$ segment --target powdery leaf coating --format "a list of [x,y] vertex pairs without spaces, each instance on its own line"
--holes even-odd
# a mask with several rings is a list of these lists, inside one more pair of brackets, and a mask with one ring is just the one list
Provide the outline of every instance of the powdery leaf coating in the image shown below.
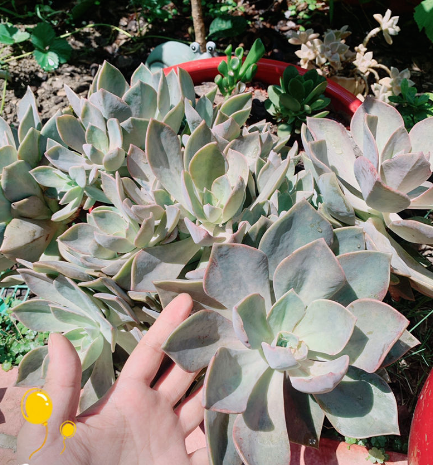
[[[235,244],[222,244],[213,246],[212,252],[209,260],[209,264],[204,277],[204,288],[207,294],[224,305],[227,309],[231,310],[241,299],[252,293],[259,293],[265,299],[266,307],[269,308],[271,303],[269,280],[268,261],[266,255],[260,251],[247,246]],[[248,264],[246,268],[243,264]]]

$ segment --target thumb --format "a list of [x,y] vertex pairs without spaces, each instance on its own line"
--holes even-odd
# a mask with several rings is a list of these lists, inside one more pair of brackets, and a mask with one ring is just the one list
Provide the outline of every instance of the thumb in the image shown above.
[[47,374],[44,389],[49,395],[53,404],[53,410],[52,415],[49,421],[50,430],[57,430],[58,435],[60,426],[66,420],[75,421],[80,396],[81,378],[82,373],[80,360],[75,349],[69,340],[60,334],[52,333],[49,338],[48,347],[49,361]]

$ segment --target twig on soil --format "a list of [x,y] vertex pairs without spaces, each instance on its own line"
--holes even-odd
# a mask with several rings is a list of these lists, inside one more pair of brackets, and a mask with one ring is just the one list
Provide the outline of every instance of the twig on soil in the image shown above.
[[8,58],[8,59],[3,61],[2,63],[8,63],[8,62],[20,59],[30,55],[34,52],[32,51],[28,52],[27,52],[21,55],[15,56],[10,57],[12,58]]
[[6,95],[7,84],[7,80],[5,77],[4,82],[2,94],[1,101],[0,111],[0,115],[2,115],[4,110]]
[[84,29],[88,28],[92,28],[101,26],[108,27],[126,35],[126,36],[130,38],[134,38],[135,37],[126,31],[116,26],[103,23],[95,23],[93,24],[89,24],[68,33],[66,33],[60,36],[60,38],[66,38]]

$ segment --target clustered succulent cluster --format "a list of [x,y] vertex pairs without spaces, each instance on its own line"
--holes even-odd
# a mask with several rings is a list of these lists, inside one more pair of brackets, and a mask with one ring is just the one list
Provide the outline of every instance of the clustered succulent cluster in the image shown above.
[[[398,111],[383,102],[367,99],[353,117],[350,134],[336,121],[309,117],[301,132],[305,153],[286,146],[287,138],[274,137],[267,122],[246,126],[251,106],[251,94],[237,94],[214,106],[215,90],[196,100],[193,83],[186,71],[153,74],[141,65],[128,83],[117,69],[106,62],[99,70],[86,100],[66,88],[70,106],[57,114],[42,127],[33,95],[29,90],[19,107],[19,125],[15,130],[0,119],[1,169],[1,265],[4,271],[16,262],[19,274],[36,297],[14,308],[16,318],[33,330],[62,332],[74,344],[83,368],[81,410],[92,404],[109,389],[123,361],[166,305],[179,293],[188,292],[194,300],[194,313],[168,338],[163,349],[184,369],[193,372],[206,368],[203,403],[206,408],[206,431],[211,464],[288,465],[291,441],[317,448],[325,415],[341,434],[355,438],[398,433],[396,398],[378,372],[401,357],[419,342],[406,330],[408,320],[383,301],[390,285],[394,293],[411,299],[411,287],[433,297],[433,275],[405,251],[405,242],[433,244],[433,228],[410,212],[433,208],[430,162],[432,119],[420,122],[408,134]],[[46,346],[27,353],[19,368],[18,385],[41,385],[49,362]]]
[[323,110],[329,105],[331,100],[323,95],[328,83],[325,78],[317,73],[314,69],[307,71],[304,75],[300,75],[295,66],[288,66],[280,79],[280,86],[272,85],[268,87],[268,91],[269,99],[265,101],[265,107],[270,114],[279,122],[278,131],[278,136],[288,136],[293,132],[300,133],[301,125],[306,122],[306,117],[309,116],[320,118],[328,115],[329,111]]
[[[342,125],[327,119],[309,119],[302,133],[305,151],[304,162],[310,169],[317,183],[322,202],[318,209],[335,225],[356,225],[362,227],[369,238],[370,248],[384,251],[391,254],[391,267],[394,285],[410,281],[411,287],[433,297],[433,274],[412,257],[404,243],[433,244],[433,228],[427,218],[419,217],[417,211],[432,210],[433,186],[428,180],[433,172],[429,156],[432,150],[430,132],[433,127],[433,120],[428,118],[416,124],[409,133],[405,129],[403,117],[393,107],[369,96],[352,117],[349,134]],[[403,294],[413,299],[410,287],[401,284],[400,289]],[[400,245],[395,237],[403,240]]]
[[[397,35],[400,30],[398,24],[399,16],[393,16],[389,8],[384,15],[378,14],[372,15],[380,25],[369,32],[362,43],[355,47],[353,52],[346,43],[346,39],[351,33],[346,25],[340,29],[326,30],[321,40],[318,34],[311,29],[300,32],[292,32],[289,38],[291,44],[300,46],[299,50],[295,52],[300,59],[301,68],[310,69],[315,69],[324,76],[330,78],[354,94],[362,97],[368,95],[370,87],[368,81],[369,77],[373,76],[375,82],[371,85],[371,89],[376,97],[381,100],[389,103],[389,97],[399,95],[401,91],[401,83],[403,79],[408,79],[409,86],[414,84],[410,79],[410,71],[406,69],[400,72],[397,68],[391,67],[391,69],[373,59],[373,52],[367,50],[369,40],[382,32],[385,39],[390,46],[393,42],[391,37]],[[388,73],[386,77],[381,78],[378,71],[382,70]]]

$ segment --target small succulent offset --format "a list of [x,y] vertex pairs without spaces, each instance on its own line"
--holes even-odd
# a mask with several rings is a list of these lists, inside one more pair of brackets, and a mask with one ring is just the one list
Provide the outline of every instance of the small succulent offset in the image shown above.
[[300,134],[300,127],[306,120],[306,116],[312,116],[316,118],[321,118],[326,116],[330,111],[323,111],[330,103],[330,99],[323,95],[327,85],[326,79],[318,74],[316,70],[310,70],[301,76],[295,66],[290,66],[285,69],[283,76],[280,79],[280,86],[272,85],[268,87],[268,91],[269,99],[266,100],[265,105],[266,110],[275,118],[278,123],[278,135],[281,137],[287,137],[291,135],[293,131]]
[[[240,244],[214,244],[203,282],[196,285],[203,289],[193,297],[205,309],[197,312],[172,333],[164,345],[165,352],[187,371],[194,372],[208,365],[204,385],[203,404],[207,410],[205,416],[206,431],[212,465],[230,464],[263,465],[270,463],[285,465],[290,461],[290,440],[304,445],[317,447],[325,414],[339,433],[359,438],[398,432],[396,402],[385,382],[374,372],[394,359],[396,355],[390,352],[396,342],[404,335],[408,320],[387,304],[380,302],[387,292],[389,280],[389,257],[384,253],[365,250],[365,239],[361,228],[347,228],[334,232],[331,225],[305,201],[301,201],[269,228],[260,241],[259,250]],[[164,301],[169,289],[175,290],[174,282],[157,283]],[[369,285],[362,284],[366,277],[362,270],[375,275],[368,278]],[[182,283],[177,281],[178,293],[182,288]]]
[[433,185],[428,180],[433,172],[429,155],[432,150],[430,132],[433,127],[433,119],[428,118],[416,124],[408,134],[403,119],[395,108],[369,96],[358,109],[352,119],[350,129],[351,137],[342,125],[330,120],[309,118],[303,132],[304,145],[306,152],[305,162],[314,174],[323,201],[322,212],[337,225],[349,225],[360,224],[372,240],[372,248],[393,254],[391,265],[394,273],[410,279],[413,287],[432,296],[433,274],[418,263],[387,233],[386,229],[405,241],[417,244],[433,244],[433,225],[423,219],[397,214],[405,210],[431,210],[433,205]]
[[60,225],[53,222],[50,218],[58,207],[50,202],[44,195],[42,190],[31,174],[31,170],[40,163],[52,132],[52,128],[55,123],[53,118],[47,123],[43,129],[37,109],[36,101],[29,88],[18,106],[18,116],[19,124],[18,129],[12,128],[0,117],[0,152],[1,160],[0,164],[1,174],[0,203],[1,244],[0,251],[3,258],[1,262],[2,271],[10,267],[15,259],[20,258],[33,261],[38,260],[59,231]]
[[384,16],[377,14],[373,15],[374,18],[380,25],[378,29],[382,31],[385,39],[390,46],[393,42],[391,35],[392,36],[397,35],[401,28],[397,25],[399,18],[398,16],[391,16],[392,14],[391,10],[387,9]]
[[[397,35],[400,29],[397,25],[399,17],[391,17],[391,11],[387,10],[385,16],[376,13],[373,17],[380,23],[380,27],[375,28],[368,33],[361,44],[355,47],[353,52],[344,41],[351,33],[345,25],[340,29],[327,30],[323,35],[322,39],[311,29],[304,32],[292,32],[289,37],[289,42],[300,47],[295,53],[300,59],[301,67],[307,69],[316,69],[322,75],[333,80],[354,94],[365,97],[370,92],[369,77],[373,75],[375,82],[371,88],[375,94],[385,101],[391,93],[391,88],[387,85],[392,79],[395,85],[399,79],[394,79],[400,72],[394,68],[390,69],[382,63],[378,63],[373,57],[373,52],[367,50],[367,45],[371,38],[382,32],[387,43],[392,44],[391,35]],[[398,95],[400,88],[392,85],[393,95]],[[381,79],[379,70],[385,71],[388,76]],[[406,77],[410,78],[410,72],[405,70],[401,73],[409,73]]]
[[221,73],[215,77],[215,81],[220,91],[226,98],[233,93],[242,93],[245,89],[245,84],[252,81],[257,70],[257,62],[262,58],[265,53],[265,49],[261,40],[257,39],[252,46],[244,62],[243,60],[244,50],[242,47],[237,47],[232,57],[232,45],[228,46],[225,51],[227,57],[227,61],[222,61],[218,66],[218,71]]
[[407,130],[411,130],[415,124],[425,119],[433,116],[433,93],[425,93],[417,95],[418,93],[416,87],[409,87],[409,83],[408,79],[403,79],[401,83],[401,95],[393,95],[389,97],[389,101],[394,104],[402,116]]
[[[407,87],[413,86],[414,82],[410,78],[410,72],[407,68],[400,72],[397,68],[391,67],[390,72],[390,76],[381,79],[376,83],[373,84],[372,87],[373,92],[377,99],[381,100],[387,103],[393,102],[393,98],[400,95],[402,91],[401,86],[404,80],[406,83]],[[412,93],[414,91],[409,91]]]

